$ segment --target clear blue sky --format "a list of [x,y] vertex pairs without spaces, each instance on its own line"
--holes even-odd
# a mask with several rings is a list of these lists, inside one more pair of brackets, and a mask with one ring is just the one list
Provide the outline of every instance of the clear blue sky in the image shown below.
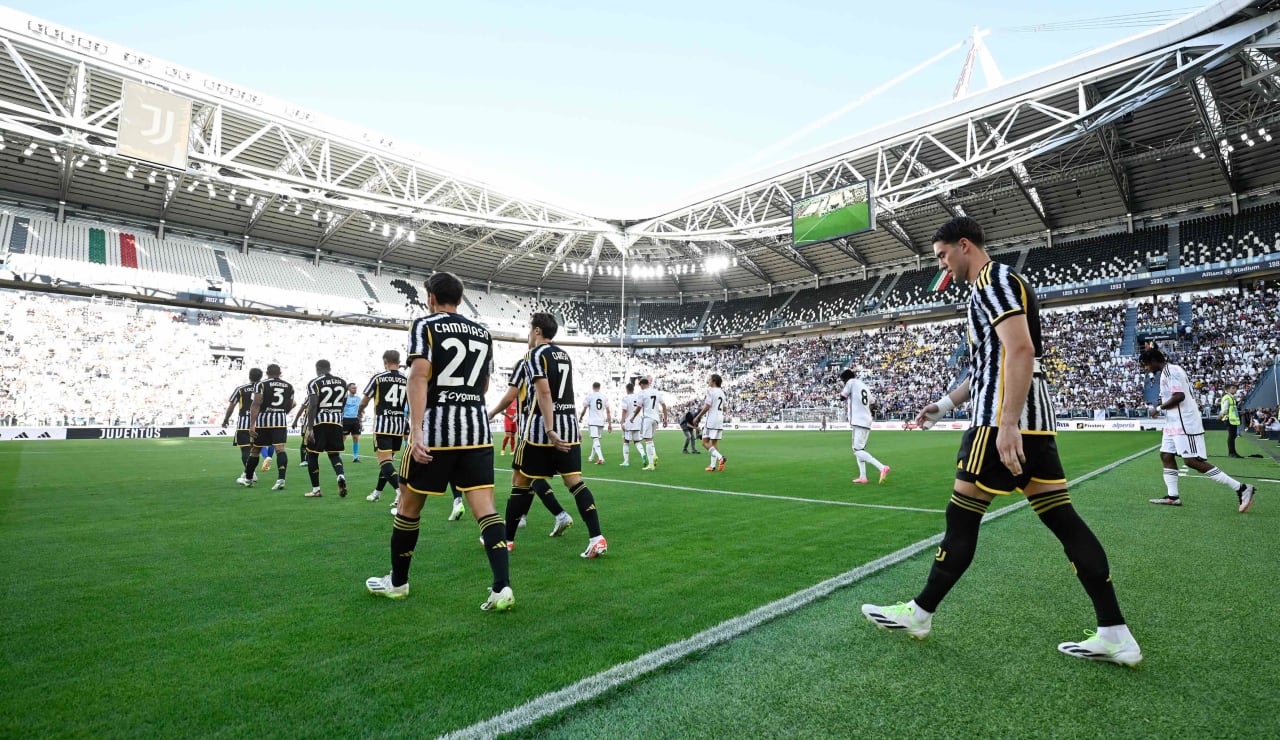
[[[1008,0],[885,2],[825,0],[784,5],[749,0],[614,2],[492,2],[485,0],[357,3],[223,0],[216,2],[64,0],[5,0],[19,10],[439,152],[442,160],[491,180],[525,186],[556,202],[605,216],[666,202],[737,169],[758,152],[967,36],[975,25],[991,29],[1195,6],[1194,0],[1084,0],[1038,4]],[[776,155],[777,160],[948,100],[963,61],[959,53]],[[986,40],[1007,79],[1143,30],[1131,27],[1044,33],[997,33]]]

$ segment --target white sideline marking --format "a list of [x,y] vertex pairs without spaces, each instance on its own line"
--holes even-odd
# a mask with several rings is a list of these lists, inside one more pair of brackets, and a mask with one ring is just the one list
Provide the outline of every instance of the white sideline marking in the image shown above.
[[[676,490],[707,493],[721,495],[747,497],[851,507],[869,508],[930,513],[945,513],[945,510],[914,507],[860,503],[775,495],[752,493],[700,488],[648,482],[594,477],[588,478],[584,476],[584,481],[596,481],[621,484],[662,488]],[[495,470],[508,470],[504,468],[495,468]]]
[[[626,683],[697,652],[716,646],[773,620],[796,611],[830,594],[939,544],[944,536],[940,533],[827,580],[719,624],[683,640],[662,647],[556,691],[548,693],[485,721],[442,735],[447,740],[467,738],[489,738],[526,728],[543,719],[598,697]],[[1158,444],[1068,481],[1068,486],[1074,486],[1158,449]],[[983,519],[985,523],[1028,505],[1025,498],[1019,502],[986,514]]]

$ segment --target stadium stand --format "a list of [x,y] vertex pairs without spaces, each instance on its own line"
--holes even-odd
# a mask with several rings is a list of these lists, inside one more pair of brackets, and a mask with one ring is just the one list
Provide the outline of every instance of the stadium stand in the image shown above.
[[1131,275],[1149,271],[1148,265],[1168,256],[1168,234],[1166,226],[1129,233],[1110,234],[1036,248],[1029,251],[1021,273],[1037,288],[1082,283]]
[[637,334],[641,336],[673,336],[694,334],[709,304],[704,301],[689,303],[643,303],[635,310],[638,321]]
[[1180,265],[1184,267],[1205,266],[1244,260],[1280,251],[1280,204],[1269,204],[1245,210],[1235,217],[1228,212],[1181,223],[1180,231]]
[[902,273],[889,291],[879,298],[881,310],[894,310],[930,304],[951,303],[963,302],[967,297],[969,288],[956,281],[950,281],[944,290],[936,292],[930,290],[930,284],[939,277],[940,270],[935,266]]
[[791,292],[778,292],[771,296],[765,295],[737,299],[727,302],[713,302],[704,330],[704,334],[738,334],[764,328],[770,317],[794,294]]
[[869,292],[876,282],[875,278],[823,286],[815,289],[806,289],[795,293],[793,298],[774,315],[772,322],[775,326],[792,326],[819,321],[851,317],[863,312]]

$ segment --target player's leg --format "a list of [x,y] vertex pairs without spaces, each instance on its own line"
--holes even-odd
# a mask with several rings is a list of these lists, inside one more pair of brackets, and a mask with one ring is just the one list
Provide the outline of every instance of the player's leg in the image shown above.
[[719,449],[719,445],[722,440],[721,437],[722,432],[719,430],[712,430],[712,452],[714,452],[717,470],[723,472],[727,463],[727,459]]
[[287,451],[287,445],[283,433],[274,447],[277,467],[277,481],[272,490],[282,490],[285,486],[289,457]]
[[632,442],[630,432],[624,428],[622,435],[622,462],[619,466],[629,466],[630,450]]
[[1162,438],[1160,453],[1163,481],[1166,487],[1166,496],[1149,500],[1154,504],[1180,506],[1182,502],[1179,495],[1179,476],[1175,456],[1177,448],[1173,435],[1164,434]]
[[311,491],[305,494],[306,497],[321,497],[320,479],[319,458],[322,442],[320,428],[310,430],[310,440],[305,434],[306,444],[305,451],[309,478],[312,486]]
[[267,446],[262,448],[260,454],[262,459],[261,472],[267,472],[270,468],[270,462],[274,452],[274,446]]
[[[580,555],[584,558],[593,559],[605,553],[608,546],[601,530],[597,506],[593,495],[586,483],[579,474],[570,473],[561,476],[573,496],[580,515],[588,530],[589,542],[585,551]],[[552,536],[560,534],[554,531]]]
[[1204,435],[1188,435],[1188,454],[1183,458],[1187,466],[1199,472],[1215,482],[1231,489],[1237,494],[1239,510],[1241,514],[1251,508],[1254,494],[1254,487],[1236,480],[1216,466],[1210,464],[1202,457],[1197,455],[1203,455],[1203,447]]
[[257,462],[260,448],[255,445],[251,445],[245,449],[248,451],[244,460],[244,466],[241,477],[236,482],[241,485],[251,485],[255,478]]
[[719,454],[715,447],[714,441],[708,436],[710,432],[704,430],[704,435],[700,445],[707,451],[710,456],[707,467],[703,470],[710,472],[717,470],[717,455]]
[[[508,542],[514,543],[518,528],[519,521],[526,516],[531,508],[534,499],[533,486],[533,479],[527,476],[520,470],[513,470],[511,488],[505,510],[506,532],[506,538]],[[517,459],[524,457],[523,444],[517,442]]]
[[393,529],[390,542],[391,568],[389,576],[382,578],[370,578],[367,583],[370,591],[395,598],[401,598],[408,593],[409,574],[414,553],[418,544],[421,511],[426,498],[426,494],[413,490],[401,492],[399,509],[393,518]]
[[510,585],[509,564],[510,550],[505,536],[506,524],[496,510],[494,503],[494,489],[491,485],[484,488],[464,490],[463,494],[481,530],[481,537],[490,565],[493,579],[488,598],[480,605],[483,611],[506,611],[514,607],[514,596]]
[[864,464],[872,464],[880,474],[881,484],[887,476],[889,468],[882,463],[866,450],[866,446],[870,430],[863,427],[858,427],[853,430],[854,444],[854,453],[859,465],[861,479],[866,480]]
[[353,458],[352,463],[360,463],[359,450],[360,433],[357,431],[351,434],[352,442]]

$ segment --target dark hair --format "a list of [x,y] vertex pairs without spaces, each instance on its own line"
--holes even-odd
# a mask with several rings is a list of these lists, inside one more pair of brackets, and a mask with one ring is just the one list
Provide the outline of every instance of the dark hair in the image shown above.
[[598,382],[594,382],[592,385],[593,390],[599,390],[601,384]]
[[250,381],[255,383],[260,381],[264,372],[259,368],[255,367],[250,369],[249,373],[249,377]]
[[1150,347],[1142,352],[1139,357],[1140,364],[1144,366],[1155,363],[1164,363],[1167,361],[1165,355],[1156,347]]
[[449,272],[437,272],[430,276],[425,283],[425,287],[430,295],[434,296],[437,304],[444,305],[458,305],[461,301],[463,293],[463,284],[457,276]]
[[281,371],[280,367],[276,364],[269,364],[266,369],[266,374],[270,377],[277,377],[280,375]]
[[328,360],[321,359],[316,362],[315,366],[318,373],[325,374],[329,373],[331,369],[331,366]]
[[554,338],[558,330],[558,324],[555,318],[552,314],[544,312],[537,312],[532,315],[531,324],[532,328],[539,329],[543,338],[550,340]]
[[650,384],[650,380],[646,377],[639,378],[639,382],[641,386],[647,386]]
[[985,246],[985,237],[982,227],[974,218],[962,216],[951,219],[938,228],[933,237],[932,243],[941,242],[948,244],[956,244],[963,238],[980,247]]
[[718,374],[713,374],[709,377],[714,386],[718,388],[722,386],[722,377]]
[[625,388],[628,393],[630,393],[634,392],[634,383],[630,382],[626,384]]
[[382,358],[385,364],[394,363],[398,365],[400,360],[400,354],[398,350],[391,349],[384,352]]
[[841,372],[840,377],[841,380],[846,382],[854,378],[856,373],[851,369],[846,369]]

